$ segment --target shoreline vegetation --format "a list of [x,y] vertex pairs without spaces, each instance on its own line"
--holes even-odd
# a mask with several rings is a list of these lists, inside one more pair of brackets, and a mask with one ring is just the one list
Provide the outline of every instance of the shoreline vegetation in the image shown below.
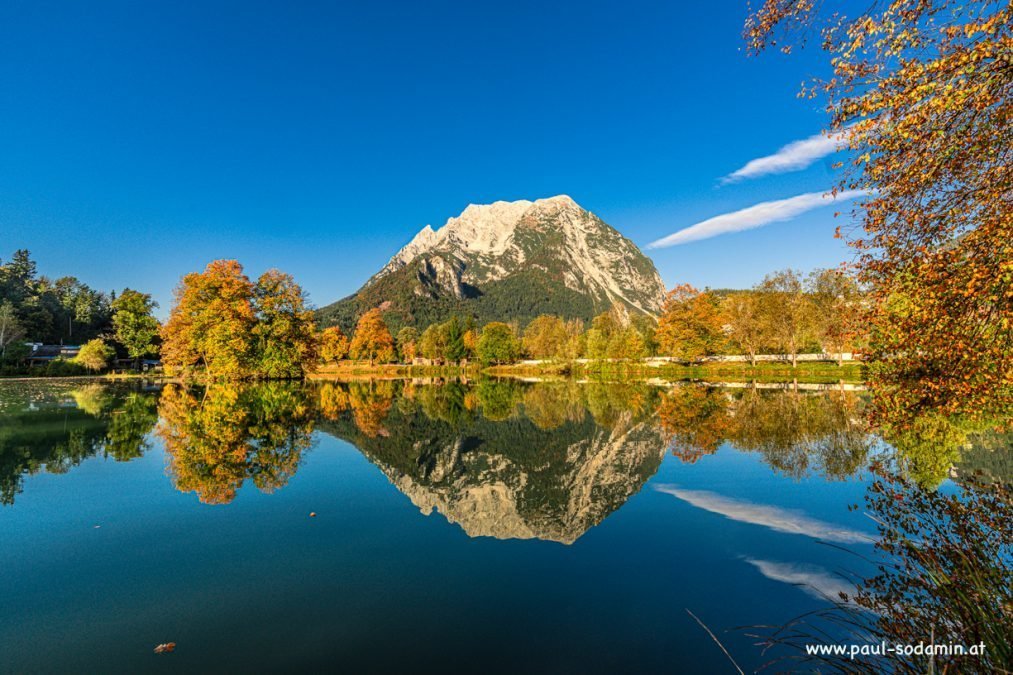
[[[859,319],[863,295],[853,278],[839,270],[817,270],[806,277],[790,269],[772,274],[754,289],[741,291],[700,291],[688,285],[675,286],[666,296],[657,317],[618,302],[595,316],[578,317],[541,314],[523,327],[515,319],[477,324],[475,317],[454,315],[426,327],[398,324],[382,305],[362,313],[353,329],[336,325],[322,327],[304,292],[291,275],[272,269],[252,280],[236,260],[217,260],[181,279],[167,321],[157,321],[151,296],[128,288],[119,294],[95,292],[75,281],[55,283],[37,275],[29,251],[21,250],[0,267],[0,281],[5,298],[0,309],[0,377],[57,377],[142,371],[193,382],[319,378],[327,373],[426,376],[567,376],[597,379],[705,379],[709,378],[861,381],[868,371],[860,364],[846,361],[865,345]],[[89,331],[72,330],[74,320],[49,299],[50,286],[71,288],[91,301]],[[51,350],[40,350],[36,340],[55,340],[57,335],[43,328],[66,320],[68,328]],[[89,340],[80,346],[64,346],[64,341],[81,335]]]
[[793,367],[789,363],[779,362],[757,364],[718,362],[697,364],[659,363],[655,360],[625,361],[538,362],[530,361],[484,367],[476,362],[465,365],[383,364],[348,360],[324,366],[307,375],[308,379],[318,380],[371,379],[395,379],[425,377],[451,378],[458,377],[477,379],[482,377],[505,378],[543,378],[605,380],[617,379],[639,381],[647,380],[678,381],[698,380],[705,381],[811,382],[829,384],[841,383],[860,384],[864,382],[864,364],[856,361],[848,361],[841,365],[831,362],[810,362]]
[[[464,365],[444,365],[377,363],[370,365],[368,361],[345,360],[320,367],[304,376],[306,380],[335,381],[430,378],[453,379],[511,378],[516,379],[573,379],[593,381],[627,380],[640,382],[650,380],[677,382],[681,381],[839,384],[859,385],[863,383],[864,363],[849,361],[840,366],[831,362],[808,363],[794,367],[785,363],[760,363],[755,366],[740,363],[668,364],[660,365],[649,360],[621,362],[524,362],[486,367],[474,362]],[[0,382],[57,381],[114,381],[137,380],[184,383],[188,379],[159,372],[116,372],[106,373],[62,375],[32,375],[0,377]],[[200,383],[201,377],[189,378]]]

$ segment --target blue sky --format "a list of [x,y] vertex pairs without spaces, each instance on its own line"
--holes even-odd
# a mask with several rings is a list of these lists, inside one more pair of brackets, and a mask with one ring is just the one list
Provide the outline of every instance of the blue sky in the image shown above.
[[[801,82],[825,66],[816,51],[746,58],[740,36],[746,0],[718,0],[710,3],[546,2],[475,3],[471,2],[126,2],[58,3],[18,0],[0,3],[0,258],[29,247],[46,275],[73,274],[94,287],[113,290],[128,286],[154,293],[166,312],[177,278],[219,257],[238,258],[253,276],[272,266],[293,273],[320,306],[352,292],[425,224],[439,225],[471,203],[568,194],[642,247],[701,221],[762,202],[827,190],[835,180],[827,157],[807,169],[720,185],[720,179],[752,160],[819,132],[827,120],[819,102],[796,98]],[[684,282],[713,287],[749,287],[775,268],[831,266],[850,256],[845,246],[832,238],[834,206],[758,228],[648,251],[669,286]]]

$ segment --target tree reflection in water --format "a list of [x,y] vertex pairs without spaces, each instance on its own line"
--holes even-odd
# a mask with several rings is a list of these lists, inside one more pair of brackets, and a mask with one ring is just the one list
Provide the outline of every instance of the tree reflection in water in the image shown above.
[[[656,385],[561,382],[531,383],[489,379],[475,384],[391,381],[217,385],[203,388],[166,385],[163,390],[103,385],[19,385],[0,389],[0,503],[12,504],[27,474],[65,472],[95,454],[127,462],[150,449],[153,429],[163,442],[173,486],[211,504],[230,503],[246,480],[267,493],[290,481],[319,431],[351,442],[426,514],[437,510],[472,536],[542,538],[570,544],[625,503],[656,472],[667,450],[685,462],[702,461],[725,446],[756,454],[774,470],[797,479],[813,474],[843,480],[872,463],[878,478],[869,490],[868,507],[880,526],[881,575],[860,581],[851,602],[828,610],[827,616],[854,621],[868,636],[891,640],[986,641],[993,660],[955,665],[1010,668],[1011,601],[1010,544],[1013,510],[1006,485],[1011,482],[1010,436],[982,424],[929,415],[881,426],[873,436],[865,422],[866,394],[847,391],[772,391],[698,384]],[[925,663],[915,660],[896,669],[923,673]],[[854,664],[821,664],[829,670],[855,670]],[[948,476],[959,489],[934,490]],[[811,640],[797,627],[790,639]],[[992,485],[970,479],[979,471]]]
[[160,421],[156,431],[165,443],[169,472],[178,491],[194,491],[203,503],[222,504],[231,502],[240,486],[249,478],[262,492],[270,492],[285,485],[296,472],[304,452],[311,447],[316,408],[305,390],[288,383],[268,383],[253,385],[218,384],[198,389],[170,383],[163,391],[159,405]]
[[[868,431],[865,420],[866,394],[839,390],[808,392],[686,384],[663,387],[634,382],[615,384],[563,381],[530,384],[509,380],[483,379],[474,384],[424,381],[376,381],[218,385],[205,389],[168,385],[160,395],[157,389],[98,384],[63,386],[33,384],[7,388],[0,399],[0,501],[11,504],[25,476],[41,471],[63,472],[98,453],[123,462],[141,456],[150,448],[150,435],[159,417],[158,435],[164,440],[175,485],[210,503],[228,503],[247,479],[266,492],[283,486],[298,468],[303,453],[311,444],[315,421],[333,423],[348,419],[359,436],[370,439],[401,435],[414,440],[419,431],[405,420],[420,418],[440,422],[450,429],[464,429],[479,419],[489,424],[525,421],[546,434],[586,423],[603,430],[627,429],[638,424],[653,426],[662,444],[683,461],[695,462],[725,446],[759,454],[773,470],[799,479],[812,473],[839,480],[853,475],[887,447]],[[1010,437],[982,425],[926,416],[896,428],[886,425],[878,433],[893,449],[898,469],[924,487],[934,487],[949,476],[980,470],[999,481],[1010,481]],[[500,432],[506,434],[517,426],[507,424]]]
[[56,474],[65,473],[89,457],[102,454],[123,462],[140,456],[149,448],[148,435],[157,421],[157,392],[140,388],[113,387],[102,385],[28,383],[4,386],[0,392],[0,504],[10,505],[22,490],[24,477],[44,471]]
[[844,479],[852,475],[866,464],[873,441],[863,420],[864,399],[857,393],[838,391],[813,392],[785,391],[761,391],[754,388],[735,390],[704,386],[677,386],[666,394],[658,408],[659,422],[669,435],[672,453],[690,464],[714,452],[725,442],[740,450],[760,453],[769,467],[798,479],[814,472],[831,479]]

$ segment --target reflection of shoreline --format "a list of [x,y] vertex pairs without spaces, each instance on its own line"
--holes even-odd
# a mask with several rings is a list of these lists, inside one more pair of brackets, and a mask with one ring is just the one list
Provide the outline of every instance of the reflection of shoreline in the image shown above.
[[713,382],[706,381],[699,383],[705,386],[723,388],[791,391],[795,390],[802,391],[829,392],[841,391],[848,392],[863,392],[869,390],[865,385],[844,383],[805,383],[783,382]]
[[[618,426],[650,428],[659,443],[685,462],[695,462],[725,446],[758,453],[773,470],[799,479],[814,474],[837,480],[847,480],[868,463],[869,453],[889,444],[906,473],[931,488],[946,478],[982,473],[997,481],[1013,482],[1010,435],[972,426],[957,426],[942,418],[919,419],[907,433],[895,433],[880,441],[870,434],[863,412],[869,398],[856,385],[807,383],[626,381],[621,383],[531,376],[528,383],[513,377],[470,381],[459,377],[371,378],[342,383],[332,381],[219,384],[209,387],[163,386],[139,380],[112,385],[100,381],[14,384],[0,391],[0,503],[12,503],[26,477],[42,471],[61,474],[99,452],[123,462],[145,454],[149,433],[161,412],[161,430],[181,484],[224,500],[248,478],[262,489],[277,489],[297,469],[302,446],[316,423],[341,423],[345,437],[375,438],[382,460],[400,474],[420,479],[419,468],[398,458],[429,459],[454,439],[465,440],[465,458],[476,447],[473,430],[480,426],[484,451],[512,459],[523,457],[519,473],[536,477],[548,454],[578,445],[578,426],[586,444],[592,433],[582,426],[585,420],[611,434]],[[392,442],[399,440],[430,443],[422,457]],[[559,463],[579,462],[585,448]],[[186,390],[185,404],[172,405]],[[519,432],[524,439],[505,442]]]
[[869,390],[865,385],[849,383],[810,383],[787,381],[768,382],[746,381],[739,382],[733,381],[703,380],[669,380],[662,378],[630,378],[614,381],[583,378],[563,379],[558,377],[529,375],[507,375],[506,378],[529,384],[569,382],[581,385],[594,384],[620,384],[625,383],[649,385],[654,387],[671,388],[692,384],[708,387],[736,389],[750,389],[784,391],[828,392],[864,392]]

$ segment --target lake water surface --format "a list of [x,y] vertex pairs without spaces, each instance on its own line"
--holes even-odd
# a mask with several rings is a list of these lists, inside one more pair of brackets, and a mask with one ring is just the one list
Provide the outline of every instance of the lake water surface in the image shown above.
[[[475,384],[402,382],[276,384],[202,388],[0,383],[0,672],[232,672],[340,669],[348,672],[465,670],[483,672],[731,672],[729,661],[687,610],[709,626],[744,668],[754,669],[768,660],[739,626],[781,623],[828,604],[827,597],[850,589],[845,573],[866,574],[875,526],[861,510],[869,459],[888,449],[862,430],[863,394],[855,392],[770,391],[691,384],[668,386],[486,381]],[[155,655],[156,644],[176,642],[174,653]]]

